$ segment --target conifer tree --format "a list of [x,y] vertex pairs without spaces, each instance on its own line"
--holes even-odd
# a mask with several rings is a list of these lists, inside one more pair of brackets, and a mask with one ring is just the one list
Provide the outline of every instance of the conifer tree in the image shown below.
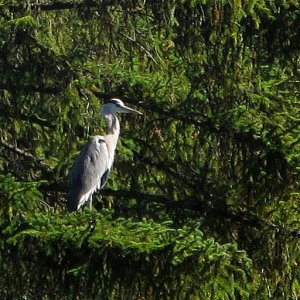
[[[0,265],[0,299],[295,299],[300,296],[299,201],[300,140],[299,95],[300,6],[296,0],[271,1],[199,0],[169,1],[109,1],[91,0],[32,1],[0,0]],[[122,130],[114,168],[107,185],[94,199],[95,208],[71,213],[66,212],[66,195],[69,170],[81,148],[91,135],[105,132],[105,124],[99,115],[99,107],[107,97],[116,97],[144,112],[143,119],[130,116],[122,120]]]

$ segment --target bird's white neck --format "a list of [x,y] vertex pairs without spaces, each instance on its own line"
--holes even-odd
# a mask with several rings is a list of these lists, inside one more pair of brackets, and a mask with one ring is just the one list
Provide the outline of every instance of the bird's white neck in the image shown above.
[[112,162],[115,150],[117,145],[118,139],[120,132],[120,124],[118,119],[115,115],[111,114],[108,114],[104,116],[107,122],[108,129],[108,133],[105,138],[106,138],[109,149],[110,147],[110,152],[113,156],[111,158]]
[[115,135],[119,136],[120,130],[120,126],[118,118],[114,115],[112,114],[108,114],[104,116],[107,122],[108,130],[108,134]]

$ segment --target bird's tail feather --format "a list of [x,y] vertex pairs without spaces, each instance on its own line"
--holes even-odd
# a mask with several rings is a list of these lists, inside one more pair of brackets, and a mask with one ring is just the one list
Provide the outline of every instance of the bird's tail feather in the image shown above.
[[68,211],[73,212],[71,211],[76,211],[78,206],[78,191],[75,190],[77,189],[69,191],[67,198],[67,205]]

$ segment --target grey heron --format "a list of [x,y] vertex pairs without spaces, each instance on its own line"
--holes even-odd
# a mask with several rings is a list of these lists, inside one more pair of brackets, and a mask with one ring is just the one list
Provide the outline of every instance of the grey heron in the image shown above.
[[98,190],[102,188],[106,183],[113,164],[115,152],[120,131],[120,124],[118,119],[116,116],[117,113],[133,113],[142,114],[142,113],[126,106],[124,104],[120,99],[114,98],[102,106],[101,114],[106,120],[108,127],[108,134],[104,136],[97,135],[90,138],[89,142],[83,147],[80,154],[75,161],[69,176],[69,188],[67,200],[68,210],[73,211],[77,210],[87,202],[92,206],[92,195]]

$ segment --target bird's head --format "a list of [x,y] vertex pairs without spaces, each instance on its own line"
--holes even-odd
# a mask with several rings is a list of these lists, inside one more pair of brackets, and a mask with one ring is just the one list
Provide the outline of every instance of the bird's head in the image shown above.
[[117,113],[133,113],[142,114],[142,113],[129,107],[125,106],[125,105],[122,100],[115,98],[113,98],[103,105],[101,111],[102,115],[107,115],[111,114],[115,115]]

